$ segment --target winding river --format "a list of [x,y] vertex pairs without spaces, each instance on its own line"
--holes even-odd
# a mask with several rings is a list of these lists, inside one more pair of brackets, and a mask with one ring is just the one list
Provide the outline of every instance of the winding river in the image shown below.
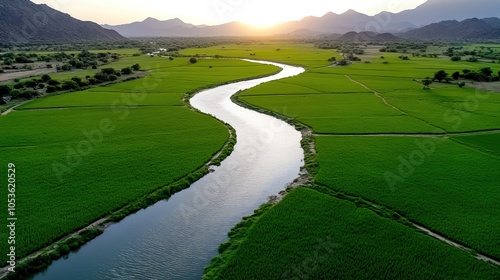
[[203,269],[217,253],[218,245],[227,240],[228,231],[245,216],[252,214],[254,209],[282,190],[299,175],[300,168],[303,164],[304,154],[300,145],[301,134],[288,124],[275,118],[243,108],[233,103],[229,98],[237,92],[270,81],[298,75],[305,69],[276,63],[247,60],[253,62],[273,65],[283,68],[281,72],[273,76],[225,85],[201,92],[191,99],[192,106],[205,113],[210,114],[235,128],[238,141],[233,152],[220,166],[185,190],[174,195],[167,201],[161,201],[146,209],[142,210],[107,228],[103,234],[85,245],[79,251],[53,263],[47,270],[34,276],[33,279],[72,279],[200,279],[203,274]]

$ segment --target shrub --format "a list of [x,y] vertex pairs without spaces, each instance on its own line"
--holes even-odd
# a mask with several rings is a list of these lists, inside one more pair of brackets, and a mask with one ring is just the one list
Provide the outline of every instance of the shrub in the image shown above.
[[77,89],[79,88],[78,83],[72,80],[68,80],[70,81],[66,81],[62,83],[62,89],[67,90],[72,90]]
[[46,83],[51,80],[51,78],[48,74],[44,74],[43,76],[42,74],[41,80],[45,83]]
[[0,97],[2,96],[9,95],[11,91],[11,88],[9,86],[5,85],[0,85]]
[[194,57],[193,57],[189,60],[191,64],[194,64],[198,62],[198,60]]
[[115,75],[116,72],[115,69],[111,68],[103,68],[102,70],[101,68],[101,73],[108,75]]
[[121,73],[125,75],[129,75],[133,73],[133,71],[131,67],[126,67],[122,69],[121,68]]
[[52,79],[48,81],[47,82],[48,85],[56,86],[62,84],[58,81],[56,80],[52,80]]
[[[139,64],[135,64],[132,66],[132,70],[135,71],[139,71],[141,68]],[[170,59],[173,60],[173,59],[174,58]]]
[[57,88],[55,86],[49,85],[48,87],[47,85],[46,93],[52,93],[57,91]]
[[94,85],[98,84],[99,81],[95,78],[88,78],[88,81],[90,85]]

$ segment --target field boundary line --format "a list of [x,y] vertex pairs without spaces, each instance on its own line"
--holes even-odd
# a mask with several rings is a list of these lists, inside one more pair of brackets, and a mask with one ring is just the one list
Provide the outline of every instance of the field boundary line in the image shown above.
[[352,79],[348,74],[344,76],[353,82],[358,84],[374,93],[375,95],[376,96],[383,100],[384,103],[388,106],[400,112],[404,115],[411,117],[426,123],[431,126],[435,127],[444,131],[446,131],[445,129],[429,122],[421,118],[414,116],[391,104],[378,92],[370,88],[364,84],[356,80]]
[[408,114],[399,108],[391,104],[378,92],[370,88],[364,84],[356,80],[355,80],[348,75],[345,75],[346,78],[355,83],[359,85],[373,93],[376,96],[382,100],[386,106],[388,106],[396,110],[405,115],[410,115]]
[[500,133],[500,129],[490,129],[486,130],[469,131],[459,132],[455,132],[433,133],[358,133],[360,134],[352,133],[315,133],[312,135],[317,136],[344,137],[442,137],[447,138],[455,136],[465,136],[484,135],[495,134]]
[[342,192],[334,189],[330,186],[315,182],[312,188],[308,187],[322,194],[344,201],[350,202],[356,204],[357,207],[366,209],[374,213],[382,218],[386,218],[408,227],[412,228],[428,236],[438,240],[453,247],[468,253],[477,260],[490,263],[497,266],[500,266],[500,261],[494,257],[483,254],[465,244],[461,244],[459,241],[455,241],[441,234],[415,222],[401,214],[395,210],[382,204],[377,203],[364,198],[364,197]]

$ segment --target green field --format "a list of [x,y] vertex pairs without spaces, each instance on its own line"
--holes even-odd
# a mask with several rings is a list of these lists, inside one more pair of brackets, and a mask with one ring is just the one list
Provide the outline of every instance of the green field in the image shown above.
[[[314,177],[316,183],[334,191],[386,208],[411,221],[424,226],[450,239],[498,260],[500,256],[498,240],[500,224],[496,217],[500,216],[498,181],[500,170],[499,146],[500,112],[500,95],[469,85],[461,89],[456,84],[433,83],[430,90],[423,90],[420,80],[442,69],[450,73],[467,69],[476,70],[490,66],[496,74],[500,68],[490,63],[452,62],[448,57],[433,58],[413,57],[408,62],[398,58],[400,54],[372,51],[361,58],[369,63],[355,63],[347,67],[330,66],[327,59],[338,54],[304,45],[280,45],[287,55],[277,54],[278,43],[269,44],[219,47],[189,50],[185,53],[222,54],[245,57],[254,52],[258,59],[267,59],[302,65],[308,70],[299,76],[269,83],[242,92],[236,97],[239,101],[284,115],[310,127],[315,135],[318,170]],[[223,253],[207,270],[207,279],[215,275],[230,279],[246,276],[250,279],[266,277],[280,278],[286,270],[300,271],[300,263],[315,253],[314,238],[343,234],[336,242],[349,244],[349,249],[342,248],[311,273],[304,274],[311,279],[325,279],[327,275],[340,279],[388,278],[431,278],[498,279],[498,269],[477,260],[468,254],[389,219],[382,218],[338,200],[296,190],[289,197],[267,212],[248,230],[242,231],[241,238],[231,239],[237,246]],[[366,214],[362,221],[381,228],[369,228],[358,220]],[[303,52],[304,60],[298,59],[295,52]],[[362,266],[363,270],[343,269]],[[434,252],[443,256],[433,259]]]
[[[229,136],[228,130],[224,125],[212,118],[198,113],[184,105],[182,99],[185,93],[229,81],[253,77],[276,72],[277,67],[232,60],[201,60],[196,64],[190,64],[187,57],[171,61],[163,58],[135,57],[120,62],[126,64],[139,63],[152,74],[146,78],[110,86],[38,99],[7,115],[0,117],[0,165],[6,168],[8,163],[16,164],[17,186],[16,190],[18,226],[17,230],[18,258],[22,257],[121,208],[162,187],[166,186],[200,168],[222,148]],[[4,242],[0,247],[1,251],[6,252],[8,243]],[[0,191],[2,197],[7,197],[7,187]],[[7,240],[7,232],[2,230],[0,238]],[[0,259],[3,263],[7,257],[3,255]],[[7,212],[0,216],[6,220]]]
[[378,216],[369,210],[356,207],[353,203],[342,201],[313,190],[302,188],[293,191],[281,202],[257,218],[248,219],[233,230],[232,234],[243,238],[238,240],[224,253],[225,259],[217,259],[216,268],[205,275],[204,279],[383,279],[494,279],[500,277],[500,270],[490,265],[476,261],[467,254],[405,226]]
[[[498,206],[498,179],[491,174],[500,174],[500,158],[485,154],[448,140],[435,141],[429,138],[395,137],[336,137],[326,136],[315,139],[318,152],[319,172],[316,178],[317,182],[347,193],[390,207],[406,217],[433,230],[496,258],[500,258],[500,248],[496,245],[500,221],[494,217],[500,216],[500,210]],[[387,171],[400,178],[394,179],[389,175],[389,184],[386,177]],[[402,173],[398,170],[404,165]]]

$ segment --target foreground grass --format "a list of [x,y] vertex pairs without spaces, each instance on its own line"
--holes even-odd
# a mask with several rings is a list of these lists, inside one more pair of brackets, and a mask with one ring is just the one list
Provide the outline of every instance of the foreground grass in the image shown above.
[[384,278],[399,279],[494,279],[500,277],[500,270],[488,264],[476,261],[466,253],[456,249],[407,227],[376,215],[370,210],[359,208],[353,203],[342,201],[310,189],[302,188],[293,191],[281,202],[259,216],[247,219],[231,232],[234,243],[220,246],[225,249],[222,256],[213,261],[213,269],[208,269],[204,279],[380,279]]
[[[0,165],[5,166],[11,162],[17,166],[17,216],[19,221],[17,231],[17,258],[22,257],[123,207],[152,192],[177,180],[200,168],[218,152],[228,140],[229,134],[225,126],[212,118],[198,113],[185,106],[181,99],[185,93],[233,80],[248,78],[278,71],[276,67],[231,60],[202,61],[192,66],[187,59],[171,61],[164,59],[138,57],[144,69],[149,69],[152,77],[125,83],[36,100],[0,119]],[[4,242],[0,247],[1,252],[6,252],[8,243]],[[7,231],[0,231],[0,238],[7,240]],[[7,197],[7,186],[0,191],[0,195]],[[0,259],[3,263],[7,256],[1,255]],[[0,217],[7,218],[5,213]]]

